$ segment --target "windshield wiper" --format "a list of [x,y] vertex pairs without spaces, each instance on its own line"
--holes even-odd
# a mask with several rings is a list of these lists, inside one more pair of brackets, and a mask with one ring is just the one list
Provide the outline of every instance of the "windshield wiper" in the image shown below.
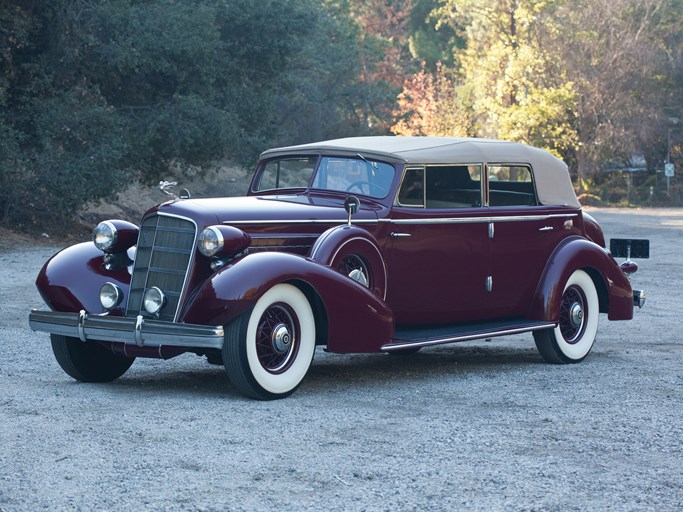
[[356,155],[368,164],[374,169],[378,169],[378,166],[377,162],[372,162],[365,158],[362,154],[358,153]]

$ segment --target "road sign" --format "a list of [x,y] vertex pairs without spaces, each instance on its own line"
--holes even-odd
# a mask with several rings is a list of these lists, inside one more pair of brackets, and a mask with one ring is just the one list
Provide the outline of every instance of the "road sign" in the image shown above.
[[674,175],[674,164],[672,163],[665,163],[664,173],[666,177],[673,177]]

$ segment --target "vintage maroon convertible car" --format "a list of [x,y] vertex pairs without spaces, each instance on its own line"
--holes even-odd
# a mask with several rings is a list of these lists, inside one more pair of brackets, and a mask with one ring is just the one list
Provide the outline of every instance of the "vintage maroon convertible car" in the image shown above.
[[[137,357],[169,358],[185,352],[206,356],[211,363],[223,364],[234,387],[252,398],[269,399],[287,396],[299,386],[311,364],[317,344],[334,353],[367,352],[410,353],[427,346],[532,331],[541,356],[551,363],[575,363],[585,358],[594,344],[600,311],[611,320],[628,320],[644,301],[644,292],[632,290],[628,276],[638,268],[629,257],[648,257],[648,241],[619,239],[608,253],[602,231],[594,219],[580,209],[565,164],[547,152],[516,143],[477,139],[401,137],[370,137],[335,140],[263,152],[246,198],[175,199],[148,210],[139,227],[121,220],[104,221],[96,227],[93,241],[65,249],[48,261],[38,276],[37,285],[51,311],[32,311],[29,323],[34,330],[49,332],[56,359],[68,375],[82,381],[110,381],[122,375]],[[613,256],[627,256],[620,266]]]

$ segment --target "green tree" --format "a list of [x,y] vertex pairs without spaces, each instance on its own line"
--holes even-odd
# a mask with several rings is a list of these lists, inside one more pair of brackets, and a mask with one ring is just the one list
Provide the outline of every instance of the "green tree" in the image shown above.
[[[296,79],[295,67],[311,70],[324,59],[314,53],[310,41],[329,44],[335,41],[322,31],[337,32],[340,47],[333,55],[344,56],[344,48],[355,44],[354,34],[346,34],[317,2],[310,0],[197,0],[193,2],[174,0],[113,0],[106,2],[71,0],[37,2],[16,0],[0,3],[0,165],[0,209],[3,224],[26,226],[66,220],[86,201],[109,197],[135,177],[156,180],[166,172],[170,163],[186,166],[206,164],[225,156],[250,164],[261,150],[275,141],[288,142],[292,137],[291,127],[279,121],[286,106],[297,102],[297,89],[307,81]],[[329,65],[327,80],[308,79],[320,91],[342,75],[340,68],[348,62],[351,73],[357,73],[357,64],[339,59],[339,69]],[[357,101],[334,107],[341,117],[356,113]],[[354,79],[341,81],[352,95]]]
[[569,151],[577,141],[574,126],[576,94],[564,70],[546,44],[547,36],[557,30],[554,15],[555,3],[547,0],[496,0],[482,4],[474,0],[447,0],[437,12],[441,23],[448,24],[460,34],[465,43],[464,49],[455,49],[459,92],[454,98],[467,97],[473,111],[473,132],[485,136],[518,141],[545,148],[560,154]]

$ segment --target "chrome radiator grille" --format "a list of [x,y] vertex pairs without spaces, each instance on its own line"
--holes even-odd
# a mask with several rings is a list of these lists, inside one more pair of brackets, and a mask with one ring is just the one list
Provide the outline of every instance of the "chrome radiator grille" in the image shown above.
[[196,229],[194,223],[186,219],[155,214],[148,217],[143,221],[140,230],[126,313],[127,317],[141,314],[148,317],[152,316],[143,309],[143,296],[146,290],[154,286],[162,290],[168,299],[158,318],[161,320],[174,321],[194,248]]

